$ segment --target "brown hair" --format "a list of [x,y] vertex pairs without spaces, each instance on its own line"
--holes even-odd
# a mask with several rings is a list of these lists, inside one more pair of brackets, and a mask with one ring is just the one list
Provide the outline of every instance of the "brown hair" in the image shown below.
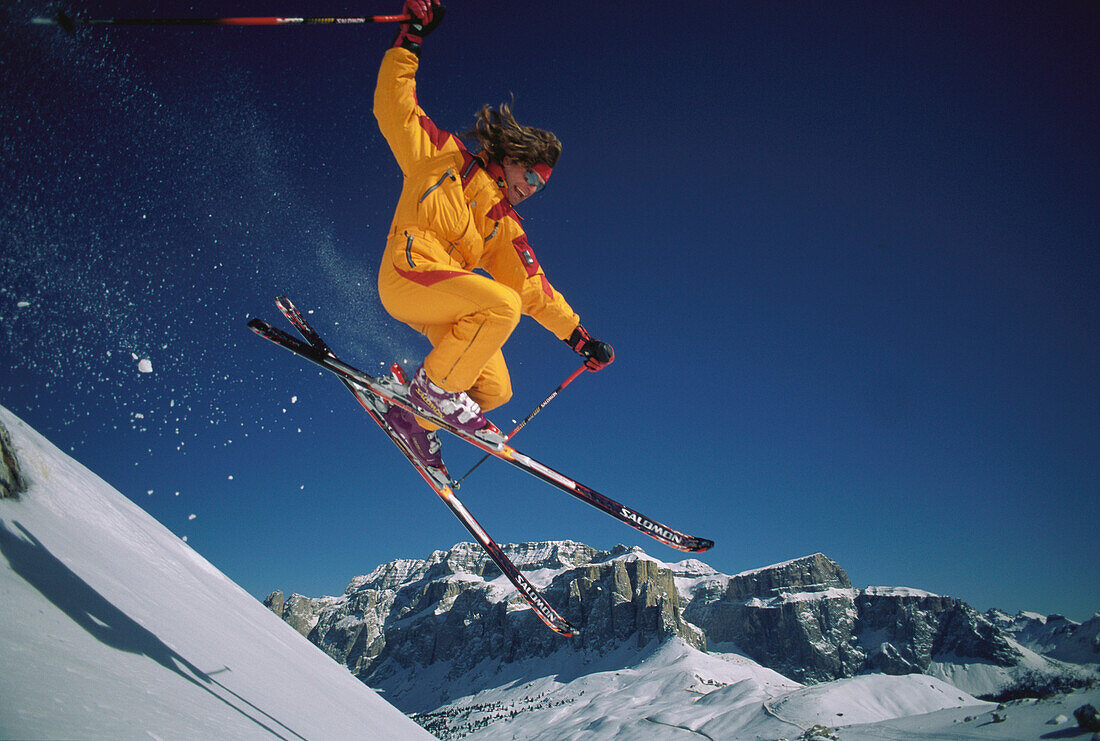
[[512,157],[525,166],[544,164],[554,168],[561,153],[561,143],[552,132],[519,124],[514,117],[509,103],[502,103],[498,111],[485,104],[477,114],[474,127],[463,136],[475,139],[481,144],[481,151],[490,161],[500,163],[507,157]]

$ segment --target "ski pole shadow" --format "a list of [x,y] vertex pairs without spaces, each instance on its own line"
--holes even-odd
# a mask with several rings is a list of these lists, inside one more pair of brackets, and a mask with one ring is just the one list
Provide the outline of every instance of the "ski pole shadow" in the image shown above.
[[[211,675],[231,671],[228,667],[209,673],[201,670],[104,597],[48,550],[39,540],[17,521],[9,523],[0,519],[0,549],[14,572],[88,633],[105,645],[120,651],[146,656],[214,697],[277,738],[289,741],[289,737],[278,732],[273,726],[278,726],[287,734],[304,741],[304,737],[214,679]],[[213,686],[220,688],[269,721],[270,725],[214,691]]]

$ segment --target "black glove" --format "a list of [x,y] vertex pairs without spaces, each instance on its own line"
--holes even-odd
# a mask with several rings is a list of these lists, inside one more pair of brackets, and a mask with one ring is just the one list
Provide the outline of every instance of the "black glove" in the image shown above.
[[577,353],[587,358],[585,365],[591,371],[595,372],[610,364],[614,359],[614,350],[610,344],[592,338],[583,326],[578,326],[566,341]]
[[398,33],[395,38],[392,46],[405,48],[420,57],[422,39],[438,26],[445,14],[445,7],[441,5],[439,0],[405,0],[404,14],[411,16],[412,20],[400,24]]

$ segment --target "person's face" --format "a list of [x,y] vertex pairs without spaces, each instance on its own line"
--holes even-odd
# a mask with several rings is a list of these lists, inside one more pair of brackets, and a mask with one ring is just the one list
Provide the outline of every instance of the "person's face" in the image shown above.
[[506,157],[502,163],[502,167],[506,186],[506,198],[513,207],[543,188],[546,184],[538,173],[520,164],[512,157]]

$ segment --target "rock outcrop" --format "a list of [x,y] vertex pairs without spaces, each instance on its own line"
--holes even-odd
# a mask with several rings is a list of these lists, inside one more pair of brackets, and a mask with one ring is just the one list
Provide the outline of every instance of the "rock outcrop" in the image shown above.
[[286,600],[280,591],[269,596],[265,603],[336,660],[369,684],[395,692],[402,678],[432,666],[445,666],[448,678],[463,674],[482,664],[503,665],[547,656],[559,650],[602,653],[623,645],[641,646],[676,636],[701,649],[705,646],[704,634],[685,620],[673,570],[636,549],[620,547],[603,552],[577,542],[507,544],[503,549],[540,587],[545,595],[580,631],[580,637],[569,640],[545,629],[494,564],[475,543],[462,543],[447,551],[437,551],[425,560],[399,560],[384,564],[365,576],[354,578],[341,597],[312,599],[295,595]]
[[[546,629],[479,546],[466,542],[422,560],[395,560],[351,581],[342,597],[315,598],[273,593],[265,604],[369,685],[385,689],[406,712],[430,709],[435,705],[401,706],[402,696],[427,696],[423,684],[463,677],[471,691],[479,689],[477,677],[484,673],[486,685],[509,667],[529,666],[558,652],[573,652],[574,658],[554,657],[555,666],[567,661],[591,662],[618,649],[657,645],[674,636],[701,650],[738,652],[789,678],[809,684],[867,673],[967,675],[966,667],[982,666],[984,688],[991,689],[1046,671],[1057,674],[1058,666],[1019,644],[1000,617],[982,615],[958,599],[902,587],[855,588],[841,566],[820,553],[727,577],[695,559],[669,565],[651,558],[639,549],[619,546],[607,552],[569,541],[504,546],[504,550],[563,615],[581,631],[579,637],[566,639]],[[1059,650],[1092,656],[1097,643],[1095,625],[1085,629],[1055,630]]]
[[9,433],[6,427],[0,422],[0,498],[17,498],[27,487],[21,471],[19,460],[17,456]]

